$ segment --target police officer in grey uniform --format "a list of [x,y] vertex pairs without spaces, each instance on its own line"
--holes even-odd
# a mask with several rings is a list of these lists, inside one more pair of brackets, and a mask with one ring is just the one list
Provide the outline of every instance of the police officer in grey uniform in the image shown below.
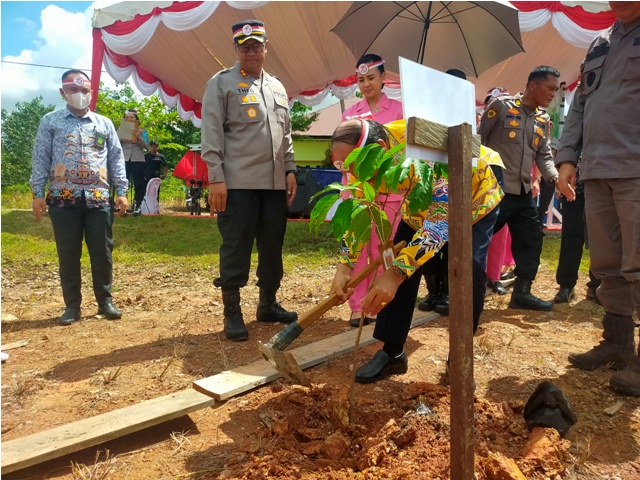
[[248,281],[254,238],[257,242],[258,256],[257,274],[260,298],[256,314],[257,321],[291,323],[297,319],[296,312],[288,312],[275,301],[283,274],[282,248],[287,222],[287,206],[293,202],[297,188],[297,171],[292,144],[288,97],[284,87],[277,78],[265,72],[262,67],[266,56],[268,44],[264,23],[257,20],[247,20],[233,25],[232,30],[238,61],[234,67],[218,72],[207,84],[203,100],[202,131],[202,157],[208,166],[209,180],[209,201],[212,211],[217,213],[219,229],[223,240],[220,252],[220,276],[214,280],[214,285],[222,289],[224,308],[224,331],[230,341],[243,341],[249,339],[240,306],[240,290]]
[[604,366],[611,366],[619,371],[612,376],[609,383],[615,389],[629,395],[640,396],[640,354],[635,356],[633,312],[640,310],[640,127],[638,111],[640,100],[640,2],[610,2],[610,6],[619,18],[610,29],[598,36],[591,44],[582,67],[581,83],[578,88],[565,124],[556,160],[559,170],[558,188],[569,201],[575,200],[576,167],[581,146],[580,179],[584,183],[585,213],[590,246],[591,268],[602,281],[596,295],[606,311],[603,320],[603,341],[587,353],[569,355],[571,365],[584,370],[594,370]]
[[539,267],[543,236],[537,208],[531,195],[532,162],[535,161],[545,180],[554,183],[558,179],[551,152],[550,139],[549,116],[539,107],[548,107],[559,88],[559,72],[551,67],[541,66],[530,73],[524,94],[497,98],[491,102],[483,114],[479,127],[482,143],[498,152],[505,165],[503,190],[505,194],[500,205],[500,212],[493,231],[498,231],[507,223],[512,237],[512,251],[516,264],[516,277],[509,307],[513,308],[550,311],[554,304],[533,296],[530,291]]

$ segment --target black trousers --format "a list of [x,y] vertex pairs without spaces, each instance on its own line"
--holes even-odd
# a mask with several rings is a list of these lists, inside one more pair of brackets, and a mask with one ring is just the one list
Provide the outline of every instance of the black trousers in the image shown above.
[[512,239],[511,249],[516,265],[514,274],[521,279],[534,281],[538,270],[542,248],[543,236],[542,228],[539,219],[539,213],[530,192],[517,195],[506,193],[500,204],[498,217],[495,224],[495,231],[499,231],[506,223],[509,227]]
[[440,279],[448,273],[448,243],[443,246],[443,247],[436,255],[426,262],[422,267],[422,273],[425,277],[428,275],[436,276]]
[[214,280],[214,285],[225,290],[243,288],[248,282],[251,260],[251,255],[255,239],[258,252],[257,283],[260,288],[265,290],[270,294],[275,294],[279,288],[283,273],[282,250],[287,221],[287,203],[286,190],[229,190],[225,212],[218,212],[218,227],[223,240],[220,250],[220,276]]
[[[579,269],[583,253],[583,247],[586,242],[586,227],[584,215],[584,208],[585,202],[583,190],[576,193],[576,199],[570,202],[563,196],[560,197],[560,206],[562,213],[562,230],[559,260],[556,276],[556,280],[559,286],[564,288],[573,289],[577,282]],[[600,282],[590,270],[589,273],[590,281],[586,284],[590,288],[597,288]]]
[[146,167],[146,162],[139,162],[125,161],[126,174],[130,187],[133,186],[134,193],[133,206],[135,208],[139,208],[143,200],[146,193],[146,184],[144,174]]
[[[402,345],[406,342],[412,319],[420,282],[428,261],[422,267],[400,285],[393,300],[384,308],[378,314],[373,336],[377,339],[386,343]],[[478,326],[480,317],[484,307],[484,299],[486,291],[486,262],[489,245],[493,234],[495,221],[498,217],[499,206],[473,225],[472,232],[473,264],[473,288],[472,292],[473,300],[473,331],[475,332]],[[394,244],[405,239],[408,243],[416,232],[404,222],[400,222],[394,239]]]
[[543,179],[540,182],[539,205],[538,208],[539,219],[541,226],[546,225],[546,212],[550,205],[552,199],[555,193],[555,186],[548,182]]
[[50,206],[48,211],[52,223],[59,261],[59,271],[64,300],[67,308],[80,308],[82,299],[81,290],[81,258],[83,237],[86,242],[90,259],[94,294],[99,307],[111,299],[111,294],[113,266],[112,262],[113,240],[112,226],[113,222],[113,207],[88,208],[83,198],[80,205],[73,207],[60,207]]

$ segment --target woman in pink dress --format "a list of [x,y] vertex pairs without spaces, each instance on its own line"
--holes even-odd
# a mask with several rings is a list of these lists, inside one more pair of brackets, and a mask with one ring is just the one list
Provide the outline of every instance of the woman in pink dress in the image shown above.
[[[401,102],[390,99],[382,90],[385,78],[384,60],[380,56],[373,54],[366,54],[357,61],[356,70],[358,86],[364,98],[359,102],[348,108],[342,115],[342,121],[355,118],[372,119],[379,123],[383,124],[402,119],[403,113]],[[375,201],[384,206],[383,208],[393,226],[391,239],[394,235],[400,218],[400,209],[402,201],[402,195],[394,194],[385,195],[379,194]],[[349,299],[351,311],[350,325],[355,327],[359,326],[361,311],[361,303],[366,294],[373,279],[373,274],[356,287],[353,294]],[[364,248],[368,255],[360,255],[353,271],[354,276],[369,263],[379,257],[380,238],[372,231],[369,243]],[[372,323],[373,319],[365,318],[364,324]],[[376,275],[380,275],[383,271],[382,266]],[[338,169],[342,170],[342,165],[335,165]],[[345,176],[342,183],[346,183]]]

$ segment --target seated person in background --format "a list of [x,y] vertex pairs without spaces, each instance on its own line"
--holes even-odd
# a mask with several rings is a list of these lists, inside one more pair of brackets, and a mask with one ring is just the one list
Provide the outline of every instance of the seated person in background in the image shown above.
[[[395,234],[394,243],[407,240],[408,244],[397,256],[393,267],[388,269],[374,281],[362,304],[363,313],[368,316],[378,315],[373,337],[384,342],[383,348],[367,363],[356,372],[356,382],[369,383],[380,380],[393,373],[406,373],[408,366],[404,346],[410,327],[422,273],[420,267],[437,253],[448,240],[447,205],[447,183],[442,177],[433,184],[433,202],[427,211],[409,214],[406,204],[402,207],[403,217]],[[497,214],[497,206],[502,196],[497,177],[489,163],[502,167],[499,155],[489,149],[482,148],[477,170],[473,174],[472,193],[474,226],[473,231],[473,329],[477,328],[484,303],[486,276],[486,255]],[[344,122],[336,129],[332,137],[332,150],[335,160],[343,162],[355,148],[374,143],[389,148],[392,137],[400,141],[404,136],[404,127],[401,136],[376,122],[358,119]],[[332,291],[346,302],[354,289],[345,290],[345,285],[352,276],[352,269],[358,255],[358,247],[344,244],[342,257],[332,284]],[[398,193],[408,193],[400,188]],[[501,170],[497,168],[497,174],[501,176]]]

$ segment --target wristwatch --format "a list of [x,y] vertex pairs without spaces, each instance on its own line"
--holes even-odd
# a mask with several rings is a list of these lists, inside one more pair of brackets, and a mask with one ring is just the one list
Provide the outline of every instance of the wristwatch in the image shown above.
[[286,175],[291,174],[289,173],[293,173],[295,176],[297,180],[298,176],[298,169],[294,169],[296,170],[290,170],[286,171]]
[[558,179],[558,175],[555,175],[549,179],[549,183],[554,186]]

